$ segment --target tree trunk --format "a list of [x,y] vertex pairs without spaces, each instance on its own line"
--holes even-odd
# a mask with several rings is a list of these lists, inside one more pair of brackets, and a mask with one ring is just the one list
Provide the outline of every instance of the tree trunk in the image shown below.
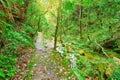
[[56,50],[57,44],[58,31],[59,25],[60,27],[61,18],[60,16],[61,12],[60,13],[61,8],[62,0],[59,0],[59,6],[57,12],[57,23],[55,31],[54,42],[54,50]]
[[79,23],[80,35],[80,39],[82,39],[82,0],[80,0],[81,6],[80,4],[79,16]]

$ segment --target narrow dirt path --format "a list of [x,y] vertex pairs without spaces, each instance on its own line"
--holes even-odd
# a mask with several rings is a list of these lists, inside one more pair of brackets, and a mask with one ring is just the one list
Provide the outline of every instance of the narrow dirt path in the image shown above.
[[36,45],[35,43],[37,49],[35,53],[35,58],[34,56],[33,60],[35,63],[35,64],[32,71],[32,72],[33,75],[32,80],[76,80],[74,78],[72,79],[73,78],[69,77],[70,73],[70,68],[66,69],[61,63],[62,59],[59,58],[60,56],[57,57],[55,61],[55,57],[56,57],[55,55],[52,51],[53,46],[53,42],[46,43],[47,48],[44,48],[42,45],[42,34],[40,33],[38,33],[38,37],[36,43]]

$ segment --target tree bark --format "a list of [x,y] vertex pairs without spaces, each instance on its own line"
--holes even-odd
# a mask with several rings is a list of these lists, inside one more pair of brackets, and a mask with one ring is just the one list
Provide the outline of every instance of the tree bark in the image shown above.
[[57,12],[57,23],[55,31],[54,42],[54,50],[56,50],[57,44],[58,31],[59,26],[60,28],[61,16],[60,18],[61,11],[60,13],[61,8],[62,0],[59,0],[59,6]]

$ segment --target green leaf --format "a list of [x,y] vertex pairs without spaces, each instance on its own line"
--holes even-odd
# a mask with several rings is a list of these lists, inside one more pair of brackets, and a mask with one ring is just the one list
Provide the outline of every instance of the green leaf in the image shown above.
[[79,71],[80,70],[76,68],[72,68],[73,71],[77,76],[79,80],[85,80],[84,76],[81,75]]
[[3,71],[4,70],[0,70],[0,77],[5,77],[5,75]]
[[15,76],[14,73],[11,72],[7,74],[9,77],[14,77]]

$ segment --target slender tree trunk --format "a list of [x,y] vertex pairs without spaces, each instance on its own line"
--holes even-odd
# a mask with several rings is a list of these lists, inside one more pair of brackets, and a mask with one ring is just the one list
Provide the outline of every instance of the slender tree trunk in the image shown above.
[[[62,40],[62,35],[63,31],[62,20],[62,13],[60,11],[60,15],[59,26],[59,32],[58,30],[59,37],[59,41],[61,44]],[[62,3],[61,6],[62,8]]]
[[80,0],[81,6],[80,4],[79,16],[79,23],[80,35],[80,39],[82,39],[82,0]]
[[59,26],[60,28],[61,16],[60,18],[61,14],[60,16],[61,12],[60,13],[61,8],[62,0],[59,0],[59,6],[57,12],[57,23],[55,31],[54,42],[54,50],[56,50],[57,44],[58,31]]
[[86,28],[86,32],[88,36],[87,39],[88,37],[89,41],[91,41],[89,31],[89,29],[88,28],[92,25],[89,24],[90,20],[90,15],[89,17],[90,12],[90,8],[88,8],[87,11],[87,21]]

